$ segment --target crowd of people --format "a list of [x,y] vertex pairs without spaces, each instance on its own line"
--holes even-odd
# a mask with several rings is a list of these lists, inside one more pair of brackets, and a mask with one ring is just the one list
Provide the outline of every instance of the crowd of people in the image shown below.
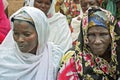
[[8,5],[7,0],[0,0],[0,58],[0,80],[120,80],[120,22],[120,0],[24,0],[23,6],[9,17],[6,11]]

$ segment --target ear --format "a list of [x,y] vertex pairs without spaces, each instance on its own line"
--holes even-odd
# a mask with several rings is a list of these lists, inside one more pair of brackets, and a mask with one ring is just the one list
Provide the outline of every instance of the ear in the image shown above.
[[84,38],[84,43],[87,44],[89,43],[89,41],[87,37]]

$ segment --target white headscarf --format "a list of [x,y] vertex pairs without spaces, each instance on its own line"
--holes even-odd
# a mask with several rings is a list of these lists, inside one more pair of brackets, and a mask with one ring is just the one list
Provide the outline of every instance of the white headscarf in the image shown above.
[[[52,0],[51,6],[47,14],[47,15],[51,15],[52,17],[55,13],[55,6],[56,0]],[[25,0],[25,6],[29,6],[33,7],[34,5],[34,0]]]
[[[35,55],[28,53],[22,53],[19,49],[16,43],[13,38],[13,28],[6,37],[2,44],[0,46],[0,80],[55,80],[60,59],[61,58],[63,53],[62,53],[61,49],[57,46],[52,44],[53,43],[47,43],[49,35],[49,29],[46,16],[45,15],[43,12],[33,7],[24,7],[19,10],[18,11],[17,13],[21,12],[19,11],[24,11],[33,19],[38,36],[38,38],[39,46],[37,50],[36,55]],[[17,14],[13,15],[14,16]]]
[[[48,18],[48,20],[50,28],[50,35],[48,40],[51,42],[53,42],[55,44],[60,45],[61,49],[65,52],[70,48],[72,47],[72,42],[71,31],[70,31],[66,16],[65,16],[59,12],[57,13],[55,13],[55,6],[56,0],[52,0],[52,3],[48,13],[48,17],[49,15],[52,17]],[[33,8],[34,4],[34,0],[27,0],[25,4],[25,6],[32,6]]]

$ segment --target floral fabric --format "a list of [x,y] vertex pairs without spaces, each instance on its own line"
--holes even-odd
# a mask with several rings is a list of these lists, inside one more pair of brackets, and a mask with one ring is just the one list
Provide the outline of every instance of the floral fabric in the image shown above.
[[118,64],[117,60],[116,49],[117,45],[115,41],[115,37],[116,33],[114,32],[114,28],[113,24],[114,18],[111,14],[111,13],[98,7],[94,7],[106,13],[107,17],[107,20],[110,22],[108,28],[110,29],[108,29],[112,38],[111,47],[110,45],[111,49],[111,61],[109,62],[106,60],[98,56],[94,55],[85,42],[86,42],[87,33],[88,27],[88,11],[94,9],[92,8],[88,9],[88,10],[83,16],[82,25],[81,29],[82,28],[83,33],[81,33],[83,37],[81,37],[81,39],[77,41],[74,49],[70,49],[64,56],[61,61],[60,68],[58,72],[58,75],[57,80],[116,80],[116,76],[117,70],[116,72],[116,67]]
[[55,10],[56,12],[59,11],[65,15],[66,15],[69,23],[69,25],[73,17],[75,17],[79,15],[80,13],[80,5],[78,2],[77,4],[73,1],[75,0],[58,0],[56,3]]

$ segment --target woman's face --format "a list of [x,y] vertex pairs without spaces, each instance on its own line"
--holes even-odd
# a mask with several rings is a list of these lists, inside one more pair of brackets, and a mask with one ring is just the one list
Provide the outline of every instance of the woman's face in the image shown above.
[[16,42],[18,46],[21,51],[22,52],[27,53],[25,52],[29,53],[27,52],[31,53],[35,53],[37,48],[38,42],[38,38],[37,33],[35,29],[30,23],[23,21],[15,20],[14,22],[13,35],[14,39]]
[[89,7],[94,6],[98,6],[99,5],[96,0],[81,0],[81,6],[84,13]]
[[94,54],[101,56],[104,54],[111,42],[111,37],[109,31],[105,28],[98,26],[94,27],[92,27],[88,29],[88,39],[89,43],[88,44]]
[[35,0],[34,4],[34,8],[35,7],[41,10],[47,15],[48,12],[51,6],[51,2],[52,4],[51,0]]

